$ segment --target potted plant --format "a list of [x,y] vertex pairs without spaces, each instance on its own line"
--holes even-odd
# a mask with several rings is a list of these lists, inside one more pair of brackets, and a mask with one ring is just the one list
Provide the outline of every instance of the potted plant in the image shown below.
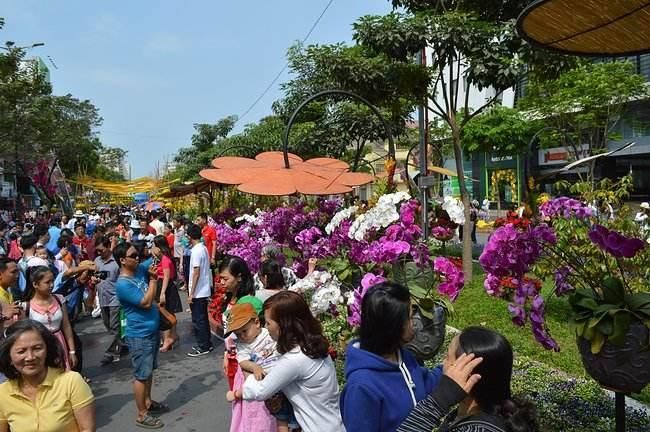
[[[415,339],[407,346],[421,361],[434,358],[444,339],[446,319],[448,314],[453,310],[451,304],[457,297],[464,284],[463,272],[448,258],[432,256],[428,246],[422,238],[421,231],[416,219],[420,204],[403,192],[379,196],[377,204],[366,212],[359,214],[345,226],[350,242],[344,252],[358,267],[355,273],[366,272],[358,286],[353,292],[350,300],[348,321],[352,326],[359,325],[361,303],[363,296],[369,287],[384,279],[389,279],[407,286],[411,292],[414,308]],[[331,226],[325,229],[335,235],[336,227]],[[344,224],[336,214],[332,220]],[[342,273],[343,277],[351,273],[348,268]],[[340,213],[348,217],[352,214],[344,210]]]
[[543,278],[552,278],[555,284],[554,295],[567,296],[573,313],[569,318],[570,324],[575,330],[586,371],[603,386],[622,392],[640,392],[650,381],[650,338],[647,324],[650,320],[650,250],[638,227],[627,218],[623,208],[620,217],[605,222],[596,218],[592,208],[572,198],[562,197],[542,203],[538,220],[527,226],[505,225],[494,231],[479,260],[487,274],[485,285],[486,291],[494,296],[503,277],[510,277],[517,282],[512,303],[508,306],[515,324],[524,325],[529,319],[535,338],[547,349],[560,349],[549,333],[544,321],[544,296],[524,277],[531,273]]

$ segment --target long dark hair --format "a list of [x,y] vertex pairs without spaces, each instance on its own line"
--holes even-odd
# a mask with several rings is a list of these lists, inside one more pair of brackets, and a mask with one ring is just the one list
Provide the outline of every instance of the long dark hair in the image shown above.
[[42,324],[36,321],[28,319],[23,319],[13,324],[5,330],[5,338],[0,345],[0,373],[4,374],[8,379],[13,380],[20,378],[20,374],[12,364],[10,352],[17,339],[26,332],[31,331],[35,331],[41,336],[45,343],[47,352],[45,361],[46,367],[59,368],[63,368],[61,345],[52,333]]
[[475,385],[470,394],[476,401],[483,412],[492,415],[498,415],[504,418],[509,431],[516,432],[523,432],[536,431],[538,428],[534,405],[528,401],[518,398],[512,398],[510,386],[513,366],[513,353],[511,345],[505,337],[490,329],[483,327],[468,327],[459,334],[456,356],[460,356],[463,353],[472,353],[477,357],[482,357],[483,361],[474,369],[474,373],[479,374],[482,379]]
[[[228,256],[220,263],[219,272],[220,273],[226,270],[234,277],[240,277],[240,279],[235,296],[237,300],[245,296],[250,295],[255,296],[255,290],[253,278],[248,266],[244,260],[235,256]],[[224,302],[224,310],[234,295],[229,291],[226,295],[226,302]]]
[[172,262],[173,264],[174,260],[174,257],[172,253],[166,238],[164,235],[158,235],[153,239],[153,244],[161,250],[163,255],[167,256]]
[[361,312],[361,324],[359,332],[360,340],[360,347],[365,350],[381,356],[386,354],[395,353],[402,344],[404,330],[408,322],[410,314],[410,293],[407,288],[399,284],[391,282],[382,282],[371,287],[363,297]]
[[320,322],[313,315],[302,295],[291,291],[282,291],[265,300],[264,311],[268,311],[273,321],[277,322],[280,328],[280,333],[277,342],[277,350],[281,354],[291,351],[294,347],[299,346],[304,354],[313,359],[324,358],[328,355],[329,343],[325,337]]
[[282,273],[282,269],[280,265],[277,261],[269,259],[269,260],[262,262],[260,274],[266,277],[266,289],[275,290],[283,289],[285,285],[285,281]]
[[35,295],[35,291],[34,284],[38,283],[45,277],[48,272],[53,274],[52,270],[47,266],[36,266],[34,267],[29,267],[27,271],[27,281],[25,293],[25,299],[28,301],[32,299]]

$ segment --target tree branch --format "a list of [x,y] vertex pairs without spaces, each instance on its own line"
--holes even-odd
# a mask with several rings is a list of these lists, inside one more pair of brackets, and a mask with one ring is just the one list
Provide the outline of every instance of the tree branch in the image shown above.
[[472,113],[467,113],[467,115],[466,115],[461,123],[461,128],[465,126],[468,122],[479,114],[485,109],[493,104],[496,100],[503,92],[503,90],[501,91],[496,93],[495,96],[490,99],[482,106]]

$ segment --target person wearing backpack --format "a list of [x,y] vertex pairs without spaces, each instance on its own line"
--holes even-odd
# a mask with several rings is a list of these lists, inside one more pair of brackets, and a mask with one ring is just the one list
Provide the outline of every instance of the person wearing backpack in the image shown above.
[[17,289],[12,293],[16,299],[21,299],[25,297],[26,290],[28,286],[27,282],[28,278],[28,269],[32,267],[41,266],[49,267],[49,263],[45,260],[36,256],[35,254],[38,238],[32,234],[26,234],[20,238],[20,246],[23,251],[23,257],[18,262],[18,267],[20,272]]

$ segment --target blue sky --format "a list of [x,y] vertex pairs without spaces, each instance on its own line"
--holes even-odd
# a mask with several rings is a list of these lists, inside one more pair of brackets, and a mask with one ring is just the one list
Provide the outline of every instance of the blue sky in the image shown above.
[[[212,122],[229,115],[239,115],[249,107],[286,63],[286,49],[297,40],[302,39],[329,0],[265,0],[213,1],[195,0],[184,2],[163,0],[109,1],[68,0],[64,1],[4,0],[0,14],[7,22],[0,34],[0,41],[12,40],[21,46],[43,41],[46,45],[31,51],[48,62],[55,94],[70,94],[82,99],[90,99],[100,110],[105,122],[100,130],[104,145],[120,147],[128,151],[134,177],[152,174],[155,163],[189,143],[195,122]],[[383,14],[390,10],[389,0],[335,0],[307,43],[331,43],[351,40],[351,24],[360,16],[367,14]],[[280,97],[278,85],[290,77],[287,72],[263,100],[238,124],[237,129],[270,113],[272,102]],[[56,62],[57,70],[47,60],[49,55]]]

